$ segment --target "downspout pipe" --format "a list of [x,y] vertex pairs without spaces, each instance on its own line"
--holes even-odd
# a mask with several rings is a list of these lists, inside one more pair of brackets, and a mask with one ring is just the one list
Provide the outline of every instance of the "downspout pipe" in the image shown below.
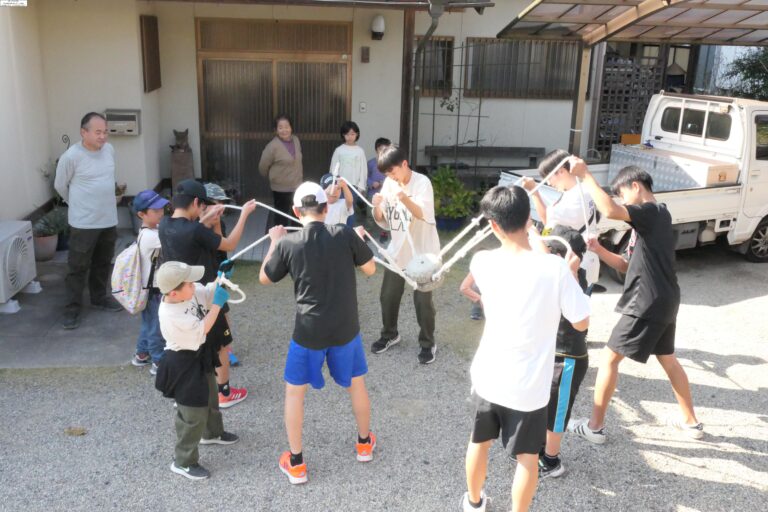
[[415,168],[417,163],[418,144],[419,106],[420,104],[421,92],[422,70],[423,66],[420,60],[423,54],[427,42],[438,26],[439,19],[445,10],[445,0],[431,0],[429,10],[431,21],[430,27],[425,34],[420,40],[415,51],[414,65],[415,69],[412,87],[412,107],[410,157],[409,161],[412,168]]

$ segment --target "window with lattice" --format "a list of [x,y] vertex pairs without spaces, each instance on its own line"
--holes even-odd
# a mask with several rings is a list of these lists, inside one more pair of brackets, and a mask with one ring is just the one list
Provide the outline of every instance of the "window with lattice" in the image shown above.
[[[420,88],[422,96],[432,96],[447,97],[451,95],[453,86],[453,68],[454,38],[449,36],[432,36],[426,43],[416,65],[420,67]],[[422,38],[417,36],[417,44]]]

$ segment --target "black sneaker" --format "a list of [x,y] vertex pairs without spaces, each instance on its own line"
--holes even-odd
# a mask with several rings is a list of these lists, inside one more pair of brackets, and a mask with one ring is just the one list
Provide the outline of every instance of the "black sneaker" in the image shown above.
[[65,311],[61,324],[64,329],[68,330],[72,330],[77,328],[80,324],[80,311]]
[[171,471],[192,480],[201,480],[209,478],[210,472],[198,464],[192,464],[188,467],[178,466],[173,462],[170,467]]
[[220,436],[213,438],[208,439],[204,438],[201,439],[199,444],[204,445],[216,444],[223,445],[229,445],[237,443],[239,441],[239,437],[235,434],[224,431]]
[[418,355],[418,362],[421,364],[429,364],[435,361],[436,346],[434,345],[428,348],[424,346],[421,350]]
[[395,338],[389,339],[382,337],[371,345],[371,352],[375,354],[383,353],[391,347],[401,341],[401,338],[398,334]]
[[560,458],[558,457],[555,465],[551,466],[540,456],[538,470],[540,479],[550,478],[548,477],[556,478],[561,476],[565,473],[565,469]]
[[112,312],[118,312],[123,310],[122,305],[118,302],[111,296],[107,296],[102,299],[95,302],[91,301],[91,307],[102,310]]
[[470,315],[470,320],[480,320],[484,319],[484,313],[482,304],[478,302],[472,304]]

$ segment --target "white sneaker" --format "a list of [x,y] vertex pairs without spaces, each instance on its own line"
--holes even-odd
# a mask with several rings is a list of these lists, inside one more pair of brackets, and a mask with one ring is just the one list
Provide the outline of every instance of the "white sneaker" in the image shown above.
[[476,508],[470,505],[468,493],[466,491],[464,494],[461,501],[461,504],[463,512],[486,512],[486,508],[490,502],[490,498],[485,495],[484,491],[481,491],[481,502],[480,507]]
[[700,439],[704,437],[704,432],[702,423],[693,424],[693,425],[685,423],[680,417],[669,418],[668,423],[669,425],[677,430],[682,432],[687,436],[693,439]]
[[596,431],[589,428],[589,418],[573,419],[573,418],[568,422],[567,430],[595,444],[604,444],[607,438],[607,437],[604,431],[604,427]]

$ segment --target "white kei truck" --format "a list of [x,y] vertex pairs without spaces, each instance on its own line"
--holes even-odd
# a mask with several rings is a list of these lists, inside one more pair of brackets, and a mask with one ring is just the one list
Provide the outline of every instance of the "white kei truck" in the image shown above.
[[[726,243],[753,262],[768,262],[768,102],[734,98],[666,93],[662,91],[652,97],[643,124],[640,146],[614,145],[609,164],[588,165],[591,172],[605,189],[619,170],[627,165],[636,165],[648,172],[654,179],[654,193],[657,201],[667,205],[677,237],[677,249],[686,249],[717,242]],[[597,226],[599,237],[604,246],[621,253],[628,242],[630,228],[626,223],[602,218]],[[535,168],[522,171],[502,172],[500,184],[511,185],[522,175],[539,177]],[[554,201],[560,195],[552,189],[542,187],[544,201]]]

